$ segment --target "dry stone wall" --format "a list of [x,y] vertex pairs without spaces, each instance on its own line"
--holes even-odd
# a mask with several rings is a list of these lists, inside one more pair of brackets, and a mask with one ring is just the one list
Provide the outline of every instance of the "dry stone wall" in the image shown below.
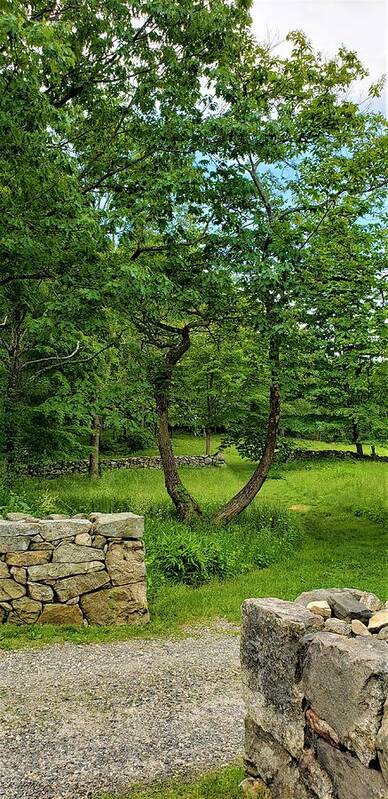
[[8,514],[7,519],[0,519],[0,621],[19,624],[44,623],[75,625],[88,625],[145,624],[148,620],[143,534],[144,530],[144,518],[130,513],[105,514],[95,513],[87,517],[82,515],[69,518],[55,515],[43,520],[22,514]]
[[245,727],[246,737],[245,748],[247,776],[242,785],[247,797],[268,795],[272,799],[388,799],[388,610],[375,595],[353,589],[328,589],[302,594],[294,603],[276,599],[249,599],[243,605],[243,622],[241,654],[246,711]]
[[[78,474],[87,473],[89,468],[89,463],[86,459],[76,461],[58,462],[40,465],[21,465],[18,470],[20,474],[25,474],[29,476],[36,477],[54,478],[68,474]],[[101,470],[144,468],[162,469],[161,457],[157,456],[130,456],[132,457],[106,460],[101,462]],[[178,467],[186,466],[199,468],[213,466],[221,466],[225,464],[224,457],[218,453],[216,455],[210,456],[175,456],[175,461]]]

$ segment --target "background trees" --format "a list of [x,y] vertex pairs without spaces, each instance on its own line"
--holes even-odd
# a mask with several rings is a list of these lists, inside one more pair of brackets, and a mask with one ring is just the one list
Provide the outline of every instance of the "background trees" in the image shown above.
[[[205,431],[206,453],[211,451],[211,431],[216,429],[260,462],[248,483],[217,513],[217,522],[230,521],[252,501],[265,480],[277,445],[279,431],[313,435],[319,430],[351,436],[360,451],[365,436],[374,441],[384,435],[382,407],[382,271],[384,260],[384,190],[387,182],[384,125],[380,116],[364,114],[347,96],[353,80],[364,73],[355,55],[343,49],[329,62],[313,51],[302,33],[291,34],[287,58],[259,45],[250,37],[247,1],[107,2],[92,1],[68,5],[10,2],[1,20],[1,226],[0,329],[2,398],[1,425],[4,455],[9,467],[19,460],[88,454],[91,429],[102,426],[102,447],[119,448],[148,442],[156,429],[168,490],[182,518],[201,512],[182,484],[174,461],[170,425]],[[97,447],[94,439],[91,472],[97,473]]]

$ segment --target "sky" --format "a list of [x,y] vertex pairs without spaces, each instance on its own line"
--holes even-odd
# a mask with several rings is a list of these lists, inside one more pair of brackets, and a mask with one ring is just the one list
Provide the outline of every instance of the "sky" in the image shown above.
[[[290,30],[302,29],[308,36],[315,48],[329,55],[333,55],[340,44],[345,44],[349,49],[357,51],[360,59],[370,72],[370,77],[367,82],[356,86],[353,95],[358,102],[367,96],[367,86],[387,72],[388,22],[388,0],[254,0],[252,13],[254,30],[259,41],[282,40]],[[373,108],[387,112],[387,91],[385,90],[383,99],[373,102]]]

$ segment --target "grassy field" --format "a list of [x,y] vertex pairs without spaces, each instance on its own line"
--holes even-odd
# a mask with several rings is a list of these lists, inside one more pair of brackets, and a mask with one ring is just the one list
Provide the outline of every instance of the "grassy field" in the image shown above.
[[[115,799],[241,799],[242,794],[239,784],[244,777],[243,768],[237,765],[217,770],[199,778],[188,781],[177,781],[161,783],[148,788],[132,788],[129,793],[119,795],[115,794]],[[113,799],[112,794],[98,794],[93,799]],[[262,799],[265,799],[263,792]],[[257,799],[262,798],[257,795]]]
[[[186,625],[206,624],[220,616],[237,622],[241,603],[246,597],[271,595],[291,599],[303,590],[325,586],[355,586],[373,591],[386,598],[388,593],[386,573],[386,539],[385,534],[387,471],[386,464],[369,462],[307,461],[275,467],[255,503],[257,509],[268,503],[276,508],[287,509],[298,519],[304,531],[302,543],[296,543],[294,551],[286,550],[284,557],[265,568],[256,569],[223,581],[212,581],[197,588],[181,585],[164,585],[155,589],[151,584],[150,598],[151,622],[146,628],[52,628],[47,626],[16,627],[4,624],[0,629],[0,648],[11,648],[29,645],[39,645],[52,641],[73,641],[78,643],[175,633],[180,634]],[[80,512],[120,510],[128,509],[146,515],[146,524],[158,527],[158,513],[161,526],[169,525],[166,509],[168,505],[161,471],[140,469],[106,472],[97,484],[90,484],[86,476],[65,477],[55,480],[26,479],[16,489],[24,493],[25,501],[48,512]],[[252,472],[252,464],[239,458],[236,452],[227,452],[227,466],[202,469],[182,468],[182,476],[190,490],[203,504],[207,511],[223,502],[237,490]],[[233,529],[229,531],[233,542]]]

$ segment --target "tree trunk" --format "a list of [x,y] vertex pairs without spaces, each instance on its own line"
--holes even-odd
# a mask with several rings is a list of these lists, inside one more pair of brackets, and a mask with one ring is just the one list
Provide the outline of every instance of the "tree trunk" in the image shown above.
[[358,458],[363,458],[364,454],[363,451],[363,447],[362,443],[359,438],[359,431],[357,423],[354,418],[352,421],[352,438],[354,443],[356,447],[356,453]]
[[166,489],[177,510],[178,517],[185,521],[202,515],[200,508],[182,483],[177,469],[172,446],[168,412],[169,408],[169,395],[173,371],[174,367],[190,346],[190,329],[188,325],[179,331],[182,340],[168,350],[162,367],[154,378],[154,388],[157,419],[157,441],[163,469]]
[[100,473],[99,470],[99,454],[100,442],[101,422],[101,418],[98,414],[94,414],[92,418],[92,428],[90,440],[91,451],[89,457],[89,466],[88,471],[90,479],[94,480],[98,479]]
[[373,459],[376,458],[376,450],[375,445],[372,444],[371,447],[371,456]]
[[210,456],[211,452],[211,429],[209,428],[205,428],[205,456]]
[[166,393],[160,391],[155,395],[157,418],[157,441],[163,469],[166,489],[177,510],[178,517],[185,521],[193,517],[201,517],[201,512],[200,508],[184,486],[178,473],[172,447],[168,419],[168,398]]
[[250,479],[242,489],[219,511],[215,515],[213,520],[217,523],[227,523],[238,516],[252,501],[260,490],[266,478],[274,456],[276,446],[280,416],[280,388],[278,382],[272,382],[270,389],[270,408],[264,449],[258,465]]

